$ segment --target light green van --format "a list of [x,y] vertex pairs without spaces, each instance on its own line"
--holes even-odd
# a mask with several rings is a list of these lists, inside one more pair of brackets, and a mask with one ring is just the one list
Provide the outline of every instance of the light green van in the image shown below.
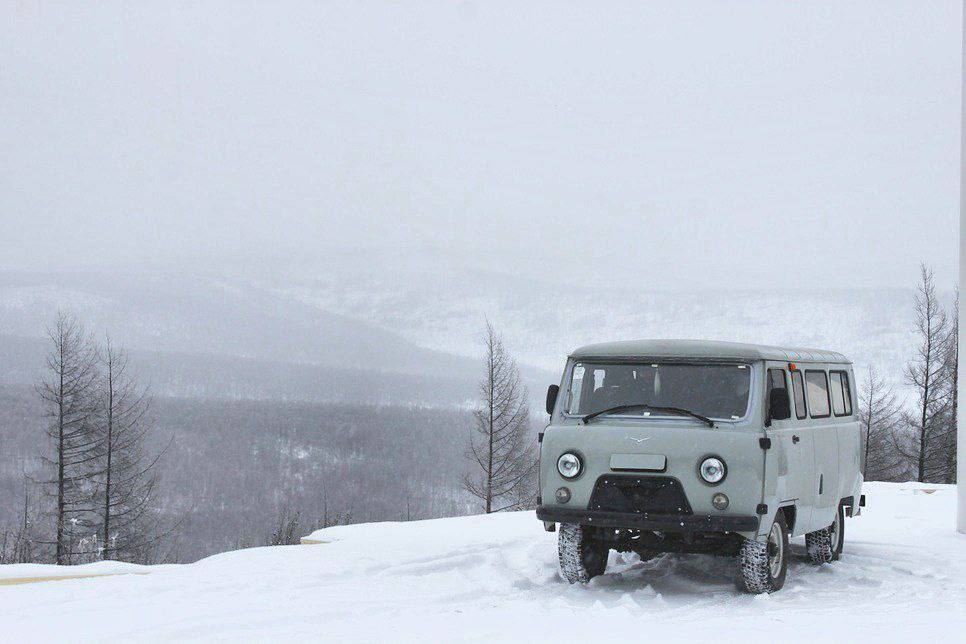
[[710,341],[648,340],[596,344],[577,349],[569,356],[560,386],[551,385],[546,396],[550,423],[541,435],[540,502],[536,513],[549,531],[559,526],[559,558],[562,577],[574,584],[604,573],[609,551],[637,552],[645,559],[662,552],[701,553],[736,556],[738,586],[755,594],[779,590],[784,584],[789,553],[788,537],[805,535],[808,557],[817,564],[836,560],[844,544],[844,518],[859,515],[861,504],[860,435],[851,362],[840,353]]

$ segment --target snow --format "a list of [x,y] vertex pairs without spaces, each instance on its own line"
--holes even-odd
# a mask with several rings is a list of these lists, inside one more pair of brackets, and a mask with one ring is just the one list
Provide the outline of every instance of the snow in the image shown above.
[[643,564],[635,557],[612,554],[608,573],[584,587],[567,585],[557,577],[555,534],[546,533],[531,513],[333,527],[310,535],[323,544],[242,550],[221,554],[189,565],[149,568],[150,573],[0,587],[0,623],[7,641],[198,640],[454,641],[523,640],[541,637],[570,641],[628,636],[661,641],[775,641],[918,641],[964,633],[966,626],[966,536],[954,532],[956,493],[952,486],[867,483],[868,504],[861,517],[846,522],[846,549],[838,563],[816,567],[805,562],[804,544],[797,538],[785,588],[772,596],[750,596],[734,589],[734,561],[725,558],[667,555]]
[[112,561],[101,561],[92,563],[67,567],[50,564],[22,564],[0,565],[0,581],[30,578],[97,576],[125,574],[144,574],[171,566],[148,566]]

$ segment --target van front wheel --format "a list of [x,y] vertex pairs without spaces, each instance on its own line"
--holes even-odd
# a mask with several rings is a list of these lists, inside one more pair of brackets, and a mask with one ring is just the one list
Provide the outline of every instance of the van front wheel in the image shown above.
[[783,512],[779,510],[764,542],[756,540],[744,540],[739,553],[739,566],[738,585],[741,589],[755,594],[770,593],[781,589],[785,581],[789,547],[787,526]]
[[605,542],[593,538],[592,529],[576,524],[561,523],[559,528],[558,535],[558,557],[561,576],[569,583],[587,583],[591,578],[603,574],[606,568],[609,549]]

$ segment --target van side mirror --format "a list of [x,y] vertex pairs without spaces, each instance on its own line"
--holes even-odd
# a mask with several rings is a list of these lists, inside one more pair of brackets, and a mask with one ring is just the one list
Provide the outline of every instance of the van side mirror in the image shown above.
[[559,385],[550,385],[547,392],[546,399],[546,410],[549,415],[552,415],[555,406],[559,391]]
[[788,390],[784,388],[775,388],[770,390],[769,395],[768,419],[768,424],[774,420],[785,420],[791,418],[790,401]]

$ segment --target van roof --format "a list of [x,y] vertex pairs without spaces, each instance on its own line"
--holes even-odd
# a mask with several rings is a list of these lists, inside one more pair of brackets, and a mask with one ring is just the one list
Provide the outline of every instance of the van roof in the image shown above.
[[850,360],[841,353],[817,349],[782,347],[731,342],[706,340],[647,339],[641,340],[618,341],[586,345],[571,352],[570,357],[579,359],[602,358],[608,359],[627,358],[698,359],[729,361],[734,360],[771,360],[851,364]]

